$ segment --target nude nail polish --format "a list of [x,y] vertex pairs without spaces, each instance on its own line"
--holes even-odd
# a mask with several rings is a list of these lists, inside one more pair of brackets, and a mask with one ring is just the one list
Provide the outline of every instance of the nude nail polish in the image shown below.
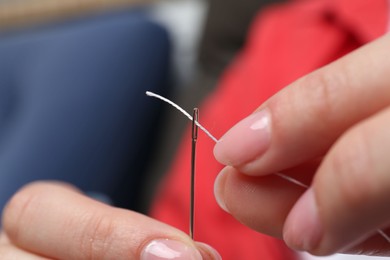
[[265,109],[258,112],[256,112],[247,117],[231,128],[217,143],[214,148],[214,154],[216,159],[223,164],[233,166],[239,166],[250,162],[263,154],[269,146],[271,137],[271,120],[269,111]]
[[214,195],[217,203],[220,207],[222,209],[226,212],[229,213],[224,200],[224,195],[223,193],[225,184],[226,176],[228,170],[227,168],[229,167],[225,167],[219,174],[216,179],[214,185]]
[[142,251],[140,259],[143,260],[163,260],[167,259],[172,260],[202,260],[202,256],[197,249],[186,244],[182,242],[173,240],[165,239],[159,239],[151,241],[148,245],[147,244]]
[[286,220],[284,234],[284,238],[287,244],[291,247],[297,250],[304,251],[311,251],[317,247],[322,237],[323,231],[321,222],[320,222],[318,210],[315,200],[314,193],[312,189],[308,189],[302,196],[298,201],[291,211]]
[[206,254],[205,258],[207,259],[218,260],[222,260],[222,258],[220,254],[213,248],[207,244],[199,242],[196,242],[198,248],[202,248],[203,252]]

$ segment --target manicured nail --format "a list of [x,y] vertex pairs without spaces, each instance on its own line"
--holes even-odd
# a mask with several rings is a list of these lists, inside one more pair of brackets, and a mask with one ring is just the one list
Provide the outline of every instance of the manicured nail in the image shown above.
[[203,256],[204,260],[222,260],[222,258],[220,254],[213,248],[207,244],[199,242],[196,242],[196,243],[198,247],[204,254]]
[[217,143],[214,148],[214,154],[216,159],[221,163],[226,165],[237,166],[242,165],[251,161],[262,155],[266,151],[269,146],[271,133],[270,128],[270,114],[268,110],[264,109],[249,116],[241,121],[229,130]]
[[225,167],[219,174],[216,179],[214,183],[214,195],[217,203],[224,211],[228,212],[228,210],[225,203],[223,191],[224,191],[225,182],[226,178],[226,174],[228,170],[229,165],[228,167]]
[[190,246],[178,241],[166,239],[157,239],[159,240],[154,240],[149,243],[143,250],[140,259],[143,260],[162,260],[166,259],[175,260],[202,260],[202,256],[196,248]]
[[318,210],[313,190],[309,188],[302,196],[289,214],[286,221],[284,229],[284,239],[289,246],[294,249],[302,251],[311,251],[316,248],[319,244],[323,234],[323,230],[322,225],[319,218]]

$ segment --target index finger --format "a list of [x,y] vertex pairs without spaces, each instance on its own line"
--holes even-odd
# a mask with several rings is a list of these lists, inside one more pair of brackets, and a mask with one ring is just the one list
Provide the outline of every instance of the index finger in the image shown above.
[[243,120],[226,133],[215,146],[214,153],[217,160],[224,164],[238,168],[241,173],[252,175],[265,175],[293,167],[309,160],[323,155],[341,134],[358,122],[381,110],[390,104],[390,81],[389,76],[390,60],[388,56],[390,52],[390,36],[385,36],[352,53],[296,81],[263,104],[257,111]]
[[30,185],[18,192],[11,200],[4,211],[3,222],[5,232],[13,244],[28,251],[56,259],[195,259],[202,259],[206,254],[202,248],[202,256],[193,241],[184,233],[174,228],[137,213],[126,210],[114,208],[83,196],[83,195],[65,187],[51,184],[40,183]]

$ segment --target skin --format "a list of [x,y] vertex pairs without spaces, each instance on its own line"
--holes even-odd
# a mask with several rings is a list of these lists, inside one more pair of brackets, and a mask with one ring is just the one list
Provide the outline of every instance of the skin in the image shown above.
[[[390,204],[388,200],[390,196],[390,47],[390,36],[384,36],[348,55],[298,80],[278,93],[263,104],[248,118],[239,123],[226,133],[216,145],[214,151],[216,159],[227,166],[218,176],[215,186],[215,194],[220,205],[241,222],[257,231],[284,239],[290,247],[317,255],[327,255],[338,252],[378,255],[390,255],[390,243],[377,233],[378,228],[390,235]],[[268,123],[264,131],[250,132],[248,126],[259,113],[267,116]],[[310,186],[308,190],[272,174],[279,172],[292,176]]]
[[114,208],[94,200],[85,196],[73,187],[66,184],[58,183],[39,182],[28,185],[15,194],[4,210],[3,221],[3,231],[0,235],[0,259],[19,259],[24,260],[37,259],[139,259],[146,245],[150,242],[157,239],[169,239],[173,241],[178,241],[198,252],[202,259],[220,259],[212,248],[202,243],[195,243],[184,233],[172,227],[137,213],[122,209]]

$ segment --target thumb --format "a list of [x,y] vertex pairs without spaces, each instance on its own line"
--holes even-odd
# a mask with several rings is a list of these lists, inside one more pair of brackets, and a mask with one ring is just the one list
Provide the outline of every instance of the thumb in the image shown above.
[[220,259],[217,253],[209,247],[196,244],[184,233],[160,222],[137,213],[122,209],[114,208],[86,197],[80,193],[62,185],[45,183],[35,183],[27,186],[17,193],[11,200],[4,211],[3,221],[5,234],[14,245],[26,251],[32,252],[48,258],[61,259],[140,259],[144,260],[163,259],[173,259],[177,260],[184,259],[198,260],[207,259]]

